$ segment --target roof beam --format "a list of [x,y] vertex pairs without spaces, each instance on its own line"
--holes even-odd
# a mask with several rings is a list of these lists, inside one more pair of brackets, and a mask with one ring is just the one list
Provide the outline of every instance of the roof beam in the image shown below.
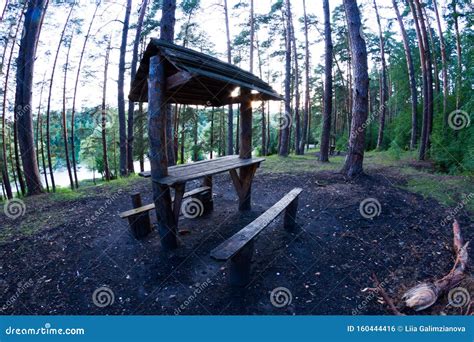
[[180,71],[168,77],[166,82],[167,84],[167,89],[169,90],[177,87],[186,83],[192,79],[193,75],[186,71]]

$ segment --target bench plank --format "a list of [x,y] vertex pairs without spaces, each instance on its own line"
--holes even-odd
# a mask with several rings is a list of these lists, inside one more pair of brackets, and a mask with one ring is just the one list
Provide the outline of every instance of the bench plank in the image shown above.
[[[119,214],[120,218],[126,218],[130,216],[132,216],[155,209],[155,205],[156,204],[152,203],[141,207],[132,209],[121,213]],[[203,192],[211,190],[212,189],[208,186],[204,186],[191,190],[183,195],[183,199],[186,198],[191,197]],[[173,202],[174,198],[172,198]]]
[[231,258],[266,227],[295,200],[302,191],[302,188],[294,188],[279,201],[256,219],[241,230],[222,243],[211,251],[211,257],[217,260],[227,260]]

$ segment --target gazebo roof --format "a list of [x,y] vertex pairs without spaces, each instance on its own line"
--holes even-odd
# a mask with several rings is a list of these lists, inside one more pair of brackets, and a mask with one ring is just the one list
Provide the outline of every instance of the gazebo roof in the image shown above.
[[252,100],[282,100],[282,96],[276,92],[265,82],[254,75],[235,66],[205,54],[158,39],[152,38],[141,61],[129,95],[130,100],[136,102],[148,102],[148,85],[149,61],[152,56],[161,55],[165,62],[165,74],[167,78],[167,90],[166,95],[168,103],[204,105],[217,107],[233,103],[238,103],[242,100],[239,96],[235,97],[230,95],[236,87],[252,90]]

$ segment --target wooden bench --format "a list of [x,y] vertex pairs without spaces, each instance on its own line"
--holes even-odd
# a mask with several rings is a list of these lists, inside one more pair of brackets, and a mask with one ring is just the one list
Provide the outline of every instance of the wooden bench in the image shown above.
[[211,257],[217,260],[224,261],[230,260],[229,281],[232,286],[245,286],[250,281],[250,271],[251,261],[254,250],[254,238],[273,221],[285,210],[284,223],[284,228],[289,231],[294,231],[296,224],[296,216],[298,204],[298,197],[302,190],[301,188],[294,188],[280,200],[256,219],[241,230],[223,242],[217,247],[211,251]]
[[[119,216],[124,219],[128,219],[130,227],[134,236],[140,238],[144,237],[150,233],[152,229],[148,212],[156,208],[154,203],[143,205],[140,194],[141,193],[133,193],[131,196],[133,209],[120,213]],[[205,202],[204,198],[199,198],[200,196],[210,197],[212,198],[211,187],[207,186],[203,186],[184,193],[183,198],[197,198],[203,202],[203,213],[206,213],[213,208],[207,208],[206,205],[212,205],[212,201],[206,200]]]

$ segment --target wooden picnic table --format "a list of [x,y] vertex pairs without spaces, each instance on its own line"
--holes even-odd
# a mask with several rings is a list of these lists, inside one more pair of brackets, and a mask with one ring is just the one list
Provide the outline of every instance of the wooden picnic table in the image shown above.
[[[174,188],[175,194],[172,209],[177,223],[185,190],[186,182],[198,179],[203,179],[203,186],[207,186],[211,188],[211,197],[212,195],[212,176],[220,173],[229,172],[236,191],[239,198],[239,209],[250,209],[250,204],[251,184],[256,170],[265,158],[241,158],[237,155],[232,155],[214,159],[195,162],[193,163],[174,166],[168,168],[168,175],[162,178],[152,180],[164,186]],[[151,171],[138,173],[143,177],[151,177]],[[238,174],[236,170],[243,168],[249,171],[247,172]]]

